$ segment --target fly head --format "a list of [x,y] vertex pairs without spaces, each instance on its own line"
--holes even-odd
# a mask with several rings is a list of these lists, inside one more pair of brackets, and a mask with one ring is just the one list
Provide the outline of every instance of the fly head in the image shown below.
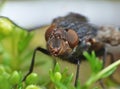
[[66,29],[68,30],[55,26],[57,25],[54,24],[50,26],[47,30],[45,34],[45,38],[47,42],[47,48],[50,53],[52,54],[50,55],[57,56],[67,55],[71,53],[73,49],[78,43],[78,37],[75,31],[70,29]]

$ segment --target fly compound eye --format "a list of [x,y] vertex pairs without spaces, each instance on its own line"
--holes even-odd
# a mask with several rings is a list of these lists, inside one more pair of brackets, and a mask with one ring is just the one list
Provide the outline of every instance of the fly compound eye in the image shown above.
[[55,29],[57,28],[55,24],[52,24],[47,30],[45,34],[45,40],[48,41],[48,39],[52,36],[50,35],[55,35],[53,34]]
[[68,42],[71,48],[73,48],[79,43],[79,39],[77,34],[74,30],[70,29],[67,31]]

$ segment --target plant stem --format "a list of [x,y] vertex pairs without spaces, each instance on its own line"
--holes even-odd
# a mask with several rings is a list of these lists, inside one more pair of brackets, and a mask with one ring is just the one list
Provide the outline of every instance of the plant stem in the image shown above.
[[120,66],[120,59],[117,59],[119,60],[115,62],[101,71],[97,74],[96,75],[92,75],[92,77],[86,82],[85,86],[88,87],[93,83],[100,79],[100,77],[101,79],[103,75],[108,72],[112,69],[118,66],[119,64]]

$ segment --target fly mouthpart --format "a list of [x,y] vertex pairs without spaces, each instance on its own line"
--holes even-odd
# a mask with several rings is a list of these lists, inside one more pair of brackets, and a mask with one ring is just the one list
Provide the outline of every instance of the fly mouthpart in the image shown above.
[[87,47],[88,46],[91,46],[91,43],[90,42],[86,42]]
[[52,55],[57,56],[59,54],[60,48],[53,48],[51,51]]

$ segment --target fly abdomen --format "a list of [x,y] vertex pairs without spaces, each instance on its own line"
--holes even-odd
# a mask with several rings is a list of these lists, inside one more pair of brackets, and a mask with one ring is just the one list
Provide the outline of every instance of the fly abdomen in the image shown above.
[[103,26],[99,28],[96,38],[100,41],[106,43],[107,43],[113,46],[120,45],[120,32],[119,28],[112,27],[108,26]]

